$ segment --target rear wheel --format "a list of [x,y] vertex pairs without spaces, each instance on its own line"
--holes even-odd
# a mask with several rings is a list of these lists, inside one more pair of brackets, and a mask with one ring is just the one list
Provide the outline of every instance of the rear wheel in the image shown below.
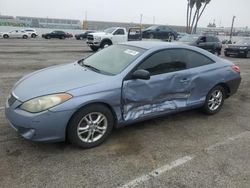
[[78,111],[72,118],[69,123],[67,131],[67,135],[69,140],[71,143],[83,148],[89,148],[94,147],[104,142],[111,132],[113,128],[114,123],[114,119],[112,114],[110,110],[106,107],[102,105],[91,105]]
[[153,34],[149,34],[149,39],[153,39],[154,37],[154,35]]
[[170,42],[175,40],[175,36],[171,34],[169,37],[168,41],[169,39],[169,43]]
[[215,50],[214,53],[214,55],[219,56],[220,54],[218,50]]
[[33,33],[31,36],[31,38],[36,38],[36,34]]
[[27,35],[23,35],[23,39],[27,39],[29,37]]
[[4,39],[8,39],[10,37],[6,34],[4,35],[3,36]]
[[64,40],[65,38],[65,36],[61,36],[60,39]]
[[250,52],[249,50],[246,54],[246,58],[250,58]]
[[225,90],[222,86],[216,86],[209,92],[206,98],[206,101],[202,109],[206,114],[211,115],[215,114],[220,111],[221,108],[224,102],[225,98],[226,95]]
[[49,35],[44,38],[49,39],[51,38],[51,37]]
[[229,57],[229,54],[226,52],[224,52],[224,55],[227,57]]

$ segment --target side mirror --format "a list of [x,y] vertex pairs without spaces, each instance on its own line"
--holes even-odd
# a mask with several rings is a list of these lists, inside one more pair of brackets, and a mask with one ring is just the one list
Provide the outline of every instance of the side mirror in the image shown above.
[[147,70],[139,69],[141,70],[137,70],[132,74],[132,78],[134,79],[138,79],[149,80],[150,78],[150,74]]

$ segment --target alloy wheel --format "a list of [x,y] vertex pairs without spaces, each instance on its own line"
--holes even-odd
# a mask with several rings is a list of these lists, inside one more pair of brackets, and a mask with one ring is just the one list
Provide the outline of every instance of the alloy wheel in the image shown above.
[[223,97],[223,95],[222,91],[218,90],[214,90],[210,97],[208,101],[208,108],[212,111],[214,111],[218,109],[222,103]]
[[92,143],[97,141],[102,138],[105,133],[107,130],[108,126],[108,122],[107,117],[103,114],[99,112],[93,112],[84,116],[80,121],[77,128],[77,132],[78,136],[81,140],[82,141],[86,143]]

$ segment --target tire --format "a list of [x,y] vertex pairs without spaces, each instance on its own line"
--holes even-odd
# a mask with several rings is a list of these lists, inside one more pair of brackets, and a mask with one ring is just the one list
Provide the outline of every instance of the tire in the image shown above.
[[107,41],[103,41],[100,46],[101,48],[102,49],[103,49],[113,44],[111,43],[113,42]]
[[49,35],[44,38],[49,39],[51,38],[51,37]]
[[204,106],[202,107],[202,111],[207,114],[209,115],[213,115],[219,112],[223,105],[226,95],[225,89],[222,86],[218,85],[219,86],[215,86],[212,90],[211,89],[206,98],[206,100]]
[[4,39],[8,39],[10,37],[6,34],[4,35],[3,36]]
[[90,46],[91,50],[95,52],[99,49],[98,47],[94,46]]
[[36,34],[33,33],[31,36],[31,38],[36,38]]
[[65,36],[63,36],[61,37],[59,38],[63,40],[65,39]]
[[213,54],[217,56],[219,56],[221,54],[216,50],[215,49]]
[[224,54],[226,57],[229,57],[229,53],[228,55],[225,51]]
[[149,39],[154,39],[154,35],[153,34],[149,34]]
[[250,58],[250,51],[247,52],[245,57],[248,58]]
[[175,40],[175,36],[171,34],[170,33],[168,40],[170,42],[174,41]]
[[27,39],[29,37],[27,35],[23,35],[23,39]]
[[[111,111],[106,107],[102,105],[96,104],[95,105],[91,105],[81,109],[74,115],[73,116],[70,121],[67,128],[67,137],[70,142],[71,143],[79,147],[86,148],[91,148],[99,145],[105,141],[106,139],[110,134],[113,128],[114,124],[114,118]],[[99,123],[94,122],[99,118]]]

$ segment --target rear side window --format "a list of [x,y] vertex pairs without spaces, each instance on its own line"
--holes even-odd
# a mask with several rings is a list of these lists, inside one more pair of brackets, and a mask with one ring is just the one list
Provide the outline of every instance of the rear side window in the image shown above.
[[193,68],[201,66],[210,64],[214,63],[214,61],[207,57],[197,52],[190,50],[183,49],[182,52],[182,57],[185,58],[185,61],[187,65],[187,68]]
[[171,49],[169,50],[164,50],[156,53],[151,56],[142,63],[137,69],[144,69],[150,72],[152,74],[150,75],[155,75],[167,73],[172,72],[179,71],[191,68],[193,68],[214,63],[211,59],[197,52],[191,50],[183,49]]

